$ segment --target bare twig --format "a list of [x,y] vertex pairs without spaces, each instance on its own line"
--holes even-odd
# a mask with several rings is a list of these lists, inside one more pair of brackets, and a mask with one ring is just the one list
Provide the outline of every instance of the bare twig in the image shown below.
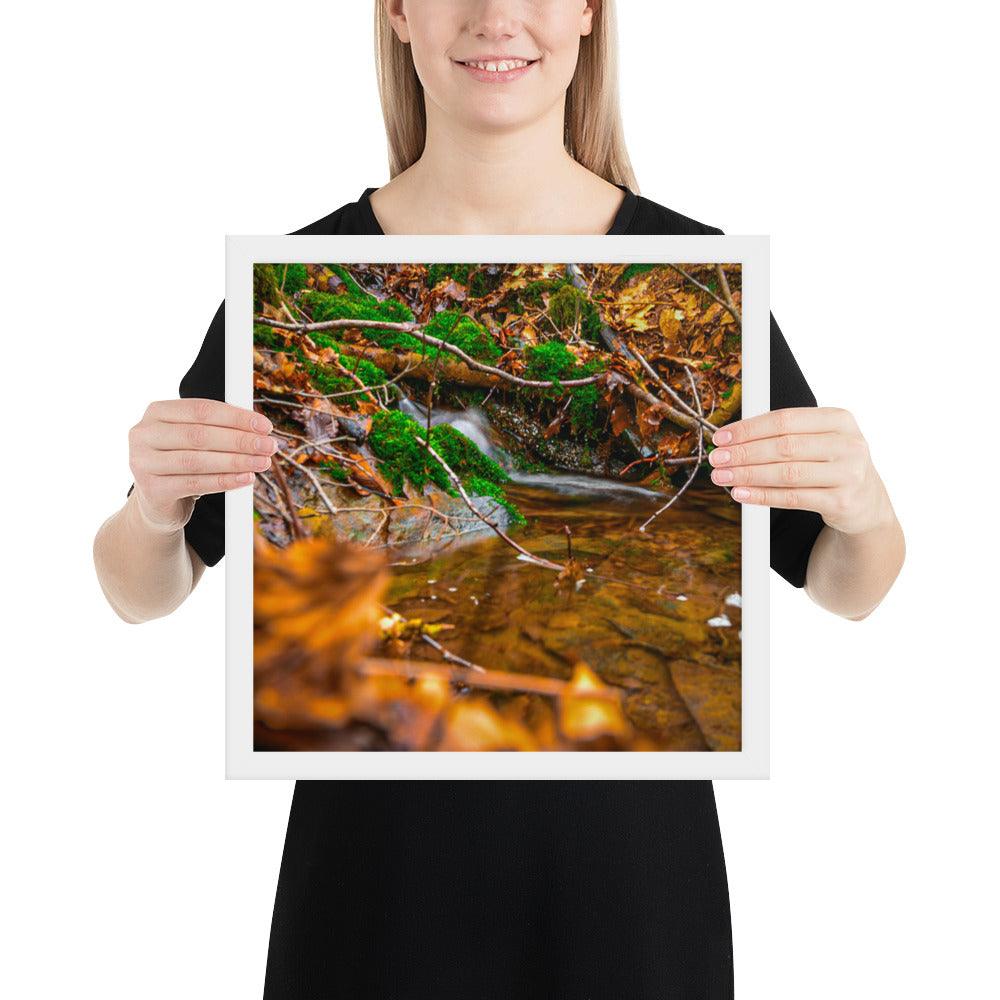
[[[667,384],[638,350],[634,348],[634,352],[644,369],[677,404],[707,429],[714,433],[717,428],[703,417],[700,406],[698,412],[685,402],[673,388]],[[695,398],[698,394],[695,388]]]
[[733,317],[739,327],[742,328],[742,319],[740,313],[730,301],[728,303],[713,292],[706,286],[675,264],[666,264],[666,266],[674,270],[701,290],[707,294],[729,312]]
[[535,555],[524,548],[508,536],[505,532],[476,509],[457,475],[430,444],[429,440],[421,440],[419,436],[414,434],[415,438],[420,445],[426,448],[430,455],[440,463],[446,474],[459,493],[471,512],[488,526],[501,538],[529,561],[547,568],[559,571],[565,569],[562,565]]
[[[648,525],[673,504],[683,493],[691,483],[701,464],[703,455],[703,448],[704,430],[699,422],[698,431],[698,451],[697,458],[692,466],[689,476],[683,485],[671,499],[662,507],[651,515],[639,528],[639,532],[645,532]],[[700,417],[701,406],[696,385],[689,369],[685,369],[691,385],[692,392],[698,408]]]
[[[721,264],[716,264],[716,271],[723,294],[731,314],[737,316],[737,311],[724,270]],[[741,322],[740,318],[737,322]]]
[[288,484],[279,462],[272,462],[271,469],[280,491],[285,506],[289,513],[292,538],[303,539],[310,536],[298,517]]
[[[463,658],[451,652],[433,638],[425,633],[420,632],[421,639],[438,651],[447,661],[452,662],[478,673],[483,673],[487,672],[486,668]],[[379,606],[388,614],[407,621],[406,617],[383,604]]]
[[[429,677],[444,680],[456,685],[474,688],[535,694],[557,697],[572,689],[570,683],[559,679],[522,673],[484,669],[482,673],[459,667],[445,668],[420,661],[411,661],[374,658],[366,658],[353,668],[365,675],[383,675],[402,676],[416,679]],[[621,696],[615,688],[587,690],[587,697],[619,702]]]
[[315,490],[318,496],[322,501],[331,515],[336,515],[339,511],[331,502],[323,489],[321,484],[315,474],[304,465],[294,461],[287,453],[277,449],[276,454],[287,461],[298,471],[302,473],[309,479]]

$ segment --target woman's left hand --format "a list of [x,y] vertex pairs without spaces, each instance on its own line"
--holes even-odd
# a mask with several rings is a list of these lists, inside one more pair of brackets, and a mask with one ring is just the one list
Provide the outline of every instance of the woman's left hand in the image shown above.
[[881,525],[893,516],[886,489],[872,463],[866,441],[850,411],[835,407],[790,407],[732,422],[714,433],[708,459],[713,468],[711,478],[715,483],[732,488],[732,495],[737,501],[789,509],[806,509],[818,512],[829,527],[847,534],[860,534]]

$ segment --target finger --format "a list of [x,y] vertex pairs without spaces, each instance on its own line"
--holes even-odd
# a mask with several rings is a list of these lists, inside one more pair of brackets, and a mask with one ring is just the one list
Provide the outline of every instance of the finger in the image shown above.
[[255,473],[250,472],[196,475],[172,475],[152,477],[150,493],[155,499],[172,500],[192,496],[201,496],[243,487],[250,484],[255,479]]
[[715,468],[711,474],[712,481],[723,486],[753,486],[795,489],[810,487],[831,487],[841,485],[848,478],[841,462],[819,461],[804,461],[800,462],[784,462]]
[[713,467],[720,468],[787,462],[831,462],[846,454],[846,438],[836,433],[822,433],[814,434],[802,433],[798,434],[784,434],[715,448],[708,454],[708,461]]
[[823,515],[833,511],[835,490],[827,488],[794,488],[736,487],[730,492],[734,499],[743,504],[753,504],[785,509],[813,510]]
[[269,468],[272,460],[269,455],[253,455],[238,453],[196,450],[175,450],[169,451],[149,450],[142,457],[138,467],[151,475],[199,475],[263,471]]
[[853,426],[853,418],[849,411],[836,407],[790,407],[771,411],[730,423],[713,434],[712,443],[717,446],[743,443],[747,441],[788,434],[819,433],[834,431],[849,432]]
[[207,424],[267,434],[274,428],[271,422],[262,414],[217,400],[202,398],[186,398],[184,399],[159,401],[152,403],[147,409],[145,417],[166,422]]
[[149,447],[165,451],[178,450],[198,450],[270,455],[276,451],[280,443],[273,436],[207,424],[187,423],[167,423],[158,421],[151,424],[140,436],[140,440]]

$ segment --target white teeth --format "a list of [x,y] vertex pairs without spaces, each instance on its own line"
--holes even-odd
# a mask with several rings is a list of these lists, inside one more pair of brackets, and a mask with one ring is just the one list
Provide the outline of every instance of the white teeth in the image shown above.
[[529,62],[522,60],[508,60],[510,61],[492,62],[468,62],[465,64],[471,66],[492,72],[503,72],[522,67],[527,66]]

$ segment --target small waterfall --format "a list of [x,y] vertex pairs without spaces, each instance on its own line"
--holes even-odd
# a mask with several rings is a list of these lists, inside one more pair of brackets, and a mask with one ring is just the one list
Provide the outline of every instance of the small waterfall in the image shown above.
[[[570,495],[641,496],[662,500],[664,493],[606,478],[579,473],[530,473],[517,468],[511,456],[495,442],[489,420],[480,408],[470,407],[463,410],[435,409],[432,414],[431,426],[447,423],[470,439],[481,451],[500,465],[517,484]],[[405,397],[400,401],[399,410],[411,416],[424,427],[427,422],[427,409],[410,398]]]
[[[476,407],[463,410],[434,409],[431,419],[432,426],[444,423],[449,424],[468,438],[488,456],[507,470],[510,456],[496,446],[491,437],[489,423],[484,413]],[[426,428],[427,418],[426,408],[405,396],[400,402],[399,409],[411,416],[422,426]]]

